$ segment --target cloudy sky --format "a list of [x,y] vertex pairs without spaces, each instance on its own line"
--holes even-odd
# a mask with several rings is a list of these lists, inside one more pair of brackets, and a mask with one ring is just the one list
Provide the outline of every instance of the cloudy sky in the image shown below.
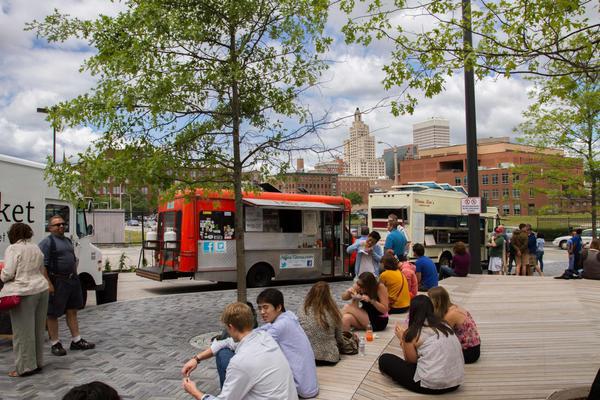
[[[46,107],[84,92],[94,85],[94,78],[78,71],[83,60],[92,54],[93,50],[74,42],[50,46],[36,38],[33,33],[24,31],[25,22],[42,19],[56,8],[73,16],[91,18],[100,14],[114,15],[117,11],[115,4],[104,0],[0,0],[0,153],[41,162],[52,153],[52,131],[44,115],[36,112],[36,107]],[[382,67],[388,59],[390,48],[383,44],[378,44],[368,49],[358,46],[346,46],[342,40],[337,40],[326,58],[332,60],[330,69],[326,71],[318,91],[313,92],[309,101],[313,112],[326,111],[334,118],[351,116],[356,108],[371,109],[384,98],[396,95],[399,89],[385,92],[381,84],[383,77]],[[412,143],[412,124],[434,117],[441,117],[450,120],[451,144],[465,143],[464,96],[462,73],[447,81],[445,92],[433,99],[421,100],[413,116],[393,117],[387,108],[379,108],[362,117],[378,140],[400,145]],[[479,137],[513,136],[512,130],[521,120],[521,113],[529,103],[527,92],[529,83],[519,79],[490,78],[476,83],[477,125]],[[87,147],[96,135],[87,127],[59,131],[57,141],[57,157],[62,160],[62,154],[73,155]],[[339,127],[326,132],[325,140],[331,147],[340,146],[347,135],[352,118],[347,118]],[[339,31],[344,16],[334,13],[327,28],[332,32]],[[307,156],[309,166],[317,160],[313,156]],[[385,146],[378,144],[377,153],[381,154]]]

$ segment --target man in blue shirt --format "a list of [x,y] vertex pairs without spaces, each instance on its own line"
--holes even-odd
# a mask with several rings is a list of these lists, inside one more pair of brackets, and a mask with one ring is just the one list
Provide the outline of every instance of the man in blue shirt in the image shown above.
[[396,257],[400,257],[404,255],[407,242],[406,236],[402,232],[397,229],[399,224],[398,217],[394,214],[390,214],[388,217],[388,224],[387,229],[389,233],[386,238],[384,248],[386,254],[392,252]]
[[425,250],[423,245],[417,242],[413,247],[413,252],[416,257],[418,257],[415,264],[416,266],[416,272],[418,283],[419,291],[425,291],[438,286],[438,275],[436,267],[432,260],[424,255]]

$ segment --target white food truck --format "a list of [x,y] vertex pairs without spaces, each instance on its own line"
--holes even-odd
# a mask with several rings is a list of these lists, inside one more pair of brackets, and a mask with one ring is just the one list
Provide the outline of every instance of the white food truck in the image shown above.
[[[431,258],[440,265],[447,265],[452,258],[452,247],[458,240],[468,244],[468,227],[467,222],[468,216],[461,214],[461,199],[466,198],[465,194],[452,188],[444,189],[430,188],[419,185],[402,185],[384,193],[369,193],[369,229],[379,231],[384,242],[387,235],[387,219],[389,214],[394,214],[404,221],[409,240],[413,243],[422,243],[425,247],[425,255]],[[480,214],[481,250],[481,260],[487,261],[487,251],[485,247],[497,223],[498,216],[496,207],[487,207],[486,212]],[[409,252],[409,257],[413,257],[411,248]]]
[[102,255],[99,249],[90,243],[90,236],[92,232],[92,225],[87,225],[85,211],[77,208],[61,198],[58,189],[48,185],[44,179],[44,171],[45,165],[0,154],[0,263],[3,262],[5,249],[9,246],[8,232],[11,225],[16,222],[22,222],[27,224],[32,228],[34,235],[32,239],[34,243],[38,243],[48,234],[47,225],[48,218],[54,215],[61,215],[66,222],[65,233],[73,242],[75,249],[75,253],[79,261],[78,272],[83,287],[84,305],[87,298],[87,290],[99,290],[103,288],[102,267]]

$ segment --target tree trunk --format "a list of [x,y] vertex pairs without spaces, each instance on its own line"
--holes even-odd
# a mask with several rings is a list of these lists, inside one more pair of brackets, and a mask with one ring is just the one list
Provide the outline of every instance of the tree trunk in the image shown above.
[[587,137],[589,138],[588,143],[588,162],[590,175],[591,191],[591,212],[592,232],[592,236],[594,239],[597,238],[597,221],[596,198],[597,182],[598,172],[596,169],[594,161],[593,144],[593,128],[594,130],[593,121],[594,120],[593,116],[588,116],[588,133]]
[[[247,298],[246,287],[246,272],[244,242],[243,204],[242,193],[242,167],[240,151],[240,119],[241,113],[238,82],[234,72],[231,84],[232,133],[233,139],[233,162],[234,166],[233,171],[234,192],[235,206],[235,228],[237,287],[237,299],[241,302],[246,302]],[[231,67],[233,71],[237,70],[237,60],[235,30],[232,25],[230,28],[230,41]]]

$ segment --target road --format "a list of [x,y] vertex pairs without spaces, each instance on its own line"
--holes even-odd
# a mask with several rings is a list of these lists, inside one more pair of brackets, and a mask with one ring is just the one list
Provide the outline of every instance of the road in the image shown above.
[[[147,298],[164,295],[228,289],[234,288],[235,284],[218,284],[208,281],[198,281],[184,278],[159,282],[139,277],[133,273],[119,273],[118,296],[118,301]],[[121,256],[125,256],[123,260],[125,267],[137,266],[140,252],[140,246],[131,247],[105,247],[101,249],[103,253],[103,263],[108,259],[114,271],[118,268]],[[547,276],[556,276],[561,274],[567,266],[567,255],[565,251],[552,246],[551,242],[547,242],[544,258],[544,271]],[[88,298],[88,305],[95,305],[95,298],[91,292]],[[151,256],[147,253],[147,257]]]

